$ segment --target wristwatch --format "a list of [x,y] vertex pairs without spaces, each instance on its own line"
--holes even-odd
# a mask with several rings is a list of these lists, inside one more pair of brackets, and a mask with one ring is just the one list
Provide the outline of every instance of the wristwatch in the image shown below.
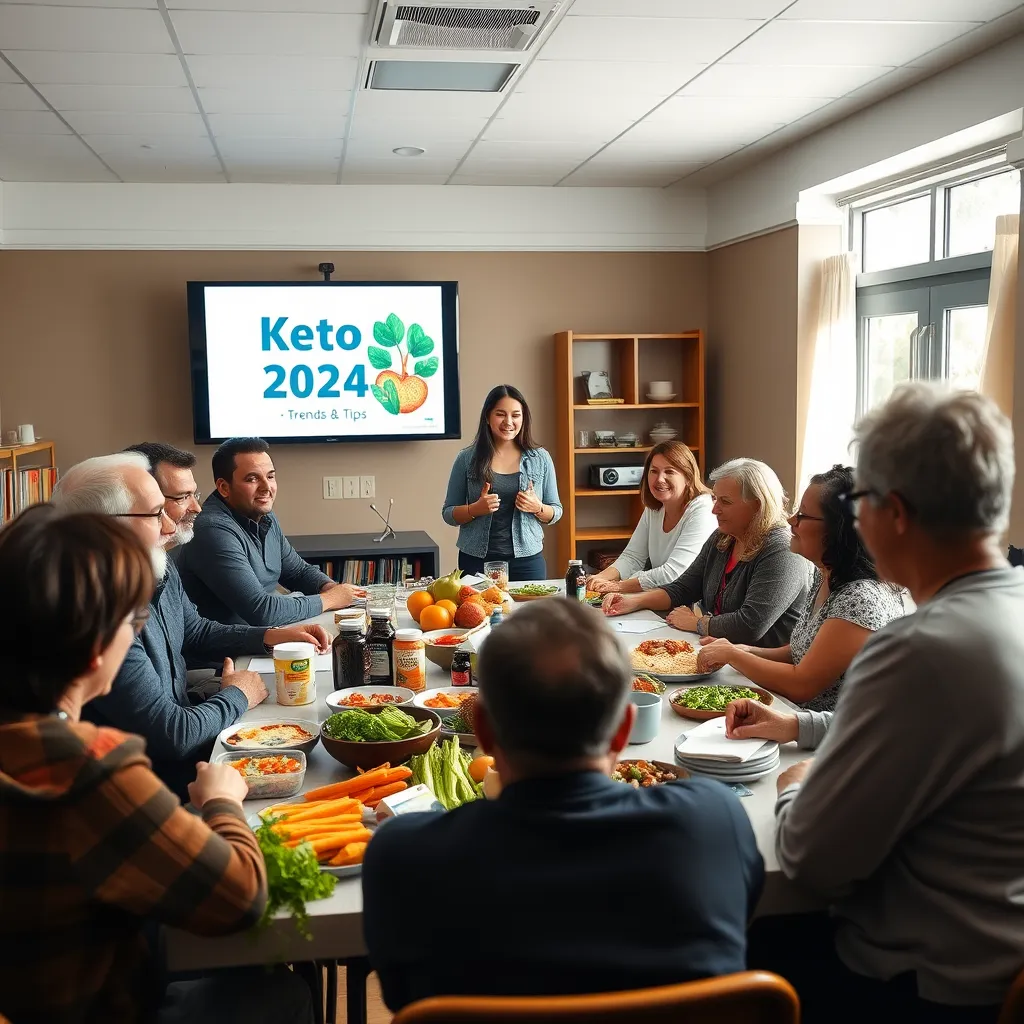
[[707,636],[710,623],[711,616],[706,614],[702,616],[697,620],[696,627],[696,631],[699,636],[703,637]]

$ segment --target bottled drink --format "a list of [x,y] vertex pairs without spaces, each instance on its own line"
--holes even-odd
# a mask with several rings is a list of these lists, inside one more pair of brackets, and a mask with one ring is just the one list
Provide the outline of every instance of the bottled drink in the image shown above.
[[371,626],[366,636],[366,642],[369,655],[369,683],[377,685],[392,685],[394,670],[394,655],[393,648],[395,631],[390,619],[390,612],[386,609],[373,608],[371,612]]
[[565,577],[566,597],[584,603],[586,596],[586,574],[580,559],[572,559],[569,563],[568,570]]
[[335,690],[364,685],[368,682],[370,664],[365,635],[362,632],[360,620],[347,619],[339,624],[340,630],[332,645],[332,664]]
[[460,647],[454,653],[451,668],[451,680],[453,686],[471,686],[471,655],[469,651]]

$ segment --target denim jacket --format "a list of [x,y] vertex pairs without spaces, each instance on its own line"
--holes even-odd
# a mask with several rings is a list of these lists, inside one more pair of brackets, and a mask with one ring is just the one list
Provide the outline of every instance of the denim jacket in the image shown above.
[[[483,559],[488,551],[492,519],[490,515],[481,516],[465,524],[457,524],[454,517],[455,506],[471,504],[479,498],[483,482],[470,476],[473,451],[472,447],[461,450],[452,468],[442,513],[445,522],[453,526],[460,525],[457,547],[461,552]],[[557,522],[562,514],[562,506],[559,500],[553,462],[546,449],[539,448],[522,452],[520,471],[520,489],[526,491],[532,481],[535,492],[542,503],[552,508],[554,513],[552,523]],[[543,548],[543,524],[534,516],[515,509],[511,531],[515,558],[527,557],[540,553]]]

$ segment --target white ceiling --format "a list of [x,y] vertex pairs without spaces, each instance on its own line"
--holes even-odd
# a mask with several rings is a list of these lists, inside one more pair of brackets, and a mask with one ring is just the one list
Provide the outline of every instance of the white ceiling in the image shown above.
[[[1024,29],[1024,4],[1017,0],[563,0],[555,21],[501,95],[363,91],[373,0],[25,0],[0,3],[0,179],[20,181],[93,181],[482,184],[491,185],[666,186],[696,173],[694,183],[715,180],[744,149],[750,153],[816,128]],[[421,146],[422,157],[400,157],[393,148]]]

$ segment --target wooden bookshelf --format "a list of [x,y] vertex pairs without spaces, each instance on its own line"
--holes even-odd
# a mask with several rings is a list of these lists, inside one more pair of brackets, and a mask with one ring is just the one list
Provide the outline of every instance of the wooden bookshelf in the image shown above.
[[[587,558],[588,549],[596,544],[628,540],[643,510],[639,489],[595,489],[589,483],[589,465],[640,465],[652,448],[648,433],[660,420],[670,423],[677,431],[677,438],[693,450],[703,475],[705,471],[705,397],[703,332],[696,330],[672,334],[580,334],[569,331],[554,334],[555,360],[557,447],[554,454],[564,512],[556,528],[558,576],[571,557]],[[641,439],[641,447],[577,447],[577,430],[633,430]],[[615,397],[624,399],[621,404],[591,405],[586,402],[581,376],[582,370],[604,370],[609,373]],[[646,395],[649,380],[672,380],[677,389],[672,401],[648,401]]]
[[37,498],[23,500],[20,471],[35,469],[56,469],[55,446],[53,441],[40,440],[31,444],[9,445],[0,444],[0,471],[10,471],[0,475],[4,478],[0,486],[0,524],[5,522],[37,500],[45,500],[50,488],[41,488]]

